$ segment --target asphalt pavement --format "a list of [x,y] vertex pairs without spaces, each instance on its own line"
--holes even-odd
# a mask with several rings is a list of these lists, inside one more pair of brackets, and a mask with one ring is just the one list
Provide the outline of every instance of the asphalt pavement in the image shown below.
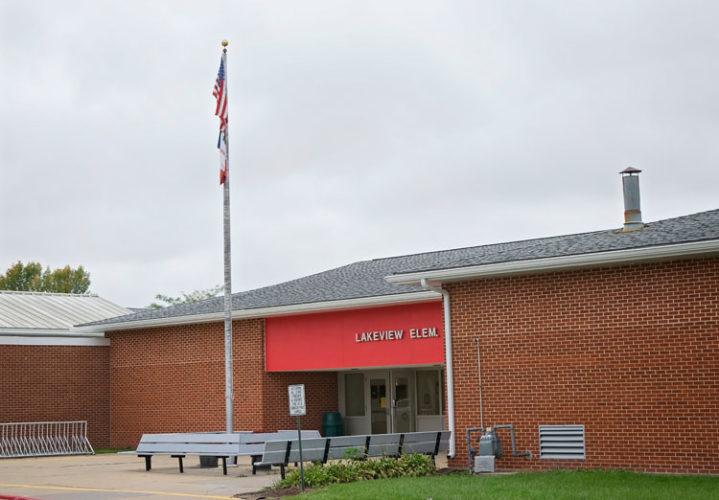
[[257,476],[252,476],[249,459],[241,460],[238,466],[228,466],[228,475],[223,477],[221,467],[206,469],[199,468],[199,458],[190,456],[185,459],[184,474],[179,473],[176,459],[160,456],[153,458],[151,471],[145,472],[144,460],[133,455],[121,454],[102,454],[91,456],[45,457],[35,458],[0,459],[0,498],[12,495],[42,500],[137,499],[145,500],[172,499],[226,499],[238,494],[256,492],[270,485],[280,478],[277,472],[258,471]]

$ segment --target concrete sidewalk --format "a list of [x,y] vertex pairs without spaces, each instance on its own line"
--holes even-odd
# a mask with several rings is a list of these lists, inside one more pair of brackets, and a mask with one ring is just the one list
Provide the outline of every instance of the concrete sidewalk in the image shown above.
[[223,477],[221,467],[210,469],[200,469],[198,457],[188,456],[185,460],[185,474],[179,473],[176,459],[160,456],[153,458],[151,472],[144,471],[144,460],[131,455],[104,454],[92,456],[51,457],[36,458],[0,459],[0,495],[15,495],[41,499],[61,500],[80,499],[131,499],[210,498],[229,498],[236,494],[255,492],[269,486],[279,479],[279,473],[258,470],[257,476],[252,476],[249,459],[241,460],[237,467],[228,467],[228,475]]

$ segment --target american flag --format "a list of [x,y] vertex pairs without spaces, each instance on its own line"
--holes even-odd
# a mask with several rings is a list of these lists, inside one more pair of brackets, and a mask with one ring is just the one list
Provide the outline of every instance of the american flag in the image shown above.
[[220,118],[220,127],[217,147],[220,152],[220,184],[224,184],[227,177],[228,169],[227,140],[228,108],[227,107],[226,70],[226,53],[221,56],[220,66],[213,90],[213,95],[216,99],[216,104],[215,115]]

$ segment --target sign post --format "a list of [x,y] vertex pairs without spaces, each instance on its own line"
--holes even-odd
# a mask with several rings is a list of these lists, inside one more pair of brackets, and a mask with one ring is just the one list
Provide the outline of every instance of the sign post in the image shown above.
[[289,407],[290,416],[295,416],[297,421],[299,456],[300,469],[301,487],[301,491],[304,491],[304,473],[302,447],[301,428],[301,416],[306,415],[305,388],[304,384],[288,385]]

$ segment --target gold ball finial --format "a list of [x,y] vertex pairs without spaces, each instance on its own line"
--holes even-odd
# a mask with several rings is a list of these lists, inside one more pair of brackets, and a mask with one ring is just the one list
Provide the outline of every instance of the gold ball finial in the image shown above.
[[221,44],[223,47],[227,47],[229,44],[228,40],[224,39],[223,39],[221,43]]

